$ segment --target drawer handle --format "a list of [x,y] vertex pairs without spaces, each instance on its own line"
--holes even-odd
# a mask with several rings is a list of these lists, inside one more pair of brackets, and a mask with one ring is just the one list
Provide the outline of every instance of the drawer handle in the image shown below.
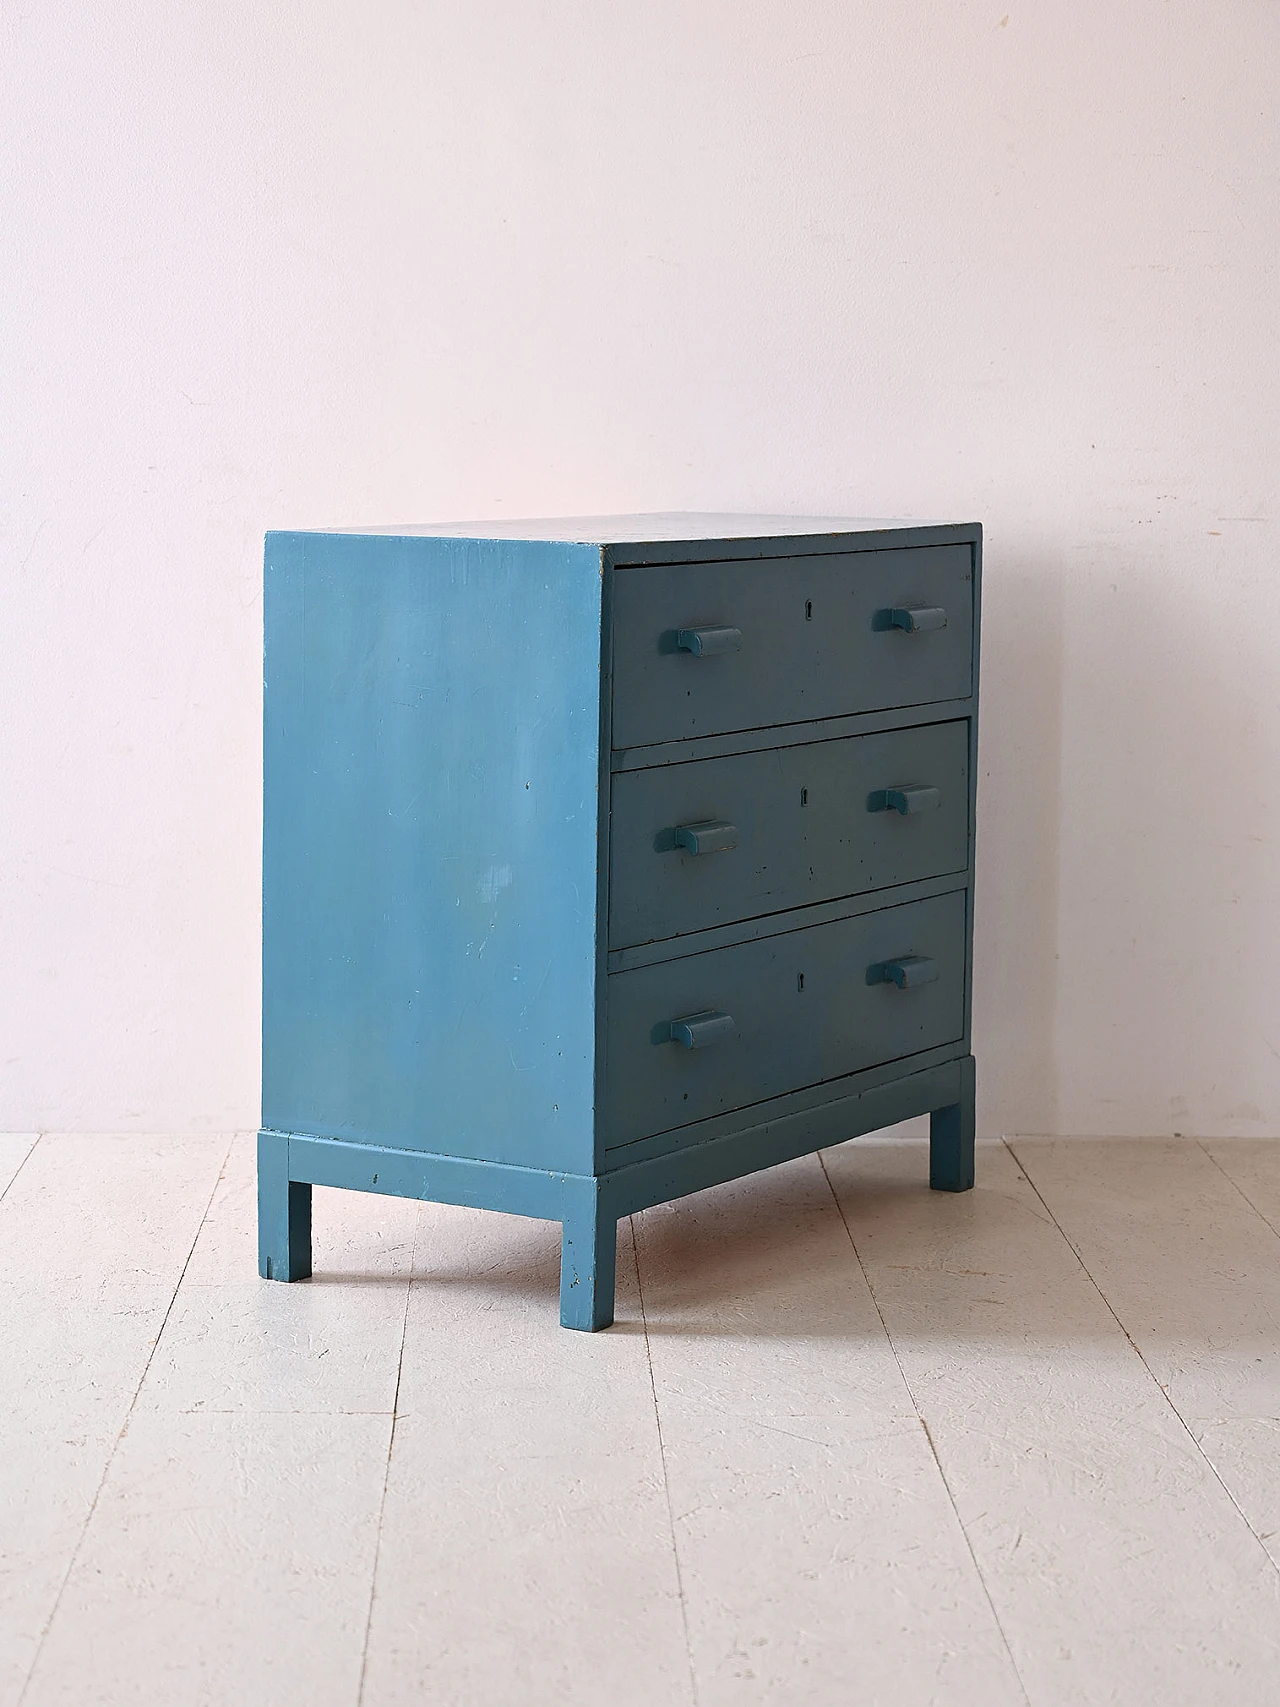
[[885,627],[900,629],[909,634],[947,628],[947,612],[941,607],[896,608],[884,612],[881,619]]
[[866,809],[870,812],[894,810],[903,815],[913,815],[939,808],[941,803],[941,792],[936,786],[918,785],[873,791],[868,797]]
[[689,652],[696,657],[712,656],[738,652],[742,644],[742,633],[738,628],[729,626],[713,626],[699,628],[681,629],[677,631],[677,648]]
[[678,827],[674,831],[676,845],[694,856],[732,850],[738,845],[738,830],[733,824],[723,821],[706,821]]
[[903,956],[895,959],[869,966],[866,975],[866,984],[892,983],[901,989],[915,988],[938,980],[938,970],[936,960],[925,956]]
[[669,1022],[669,1039],[688,1049],[704,1048],[734,1033],[736,1024],[730,1014],[714,1010],[707,1010]]

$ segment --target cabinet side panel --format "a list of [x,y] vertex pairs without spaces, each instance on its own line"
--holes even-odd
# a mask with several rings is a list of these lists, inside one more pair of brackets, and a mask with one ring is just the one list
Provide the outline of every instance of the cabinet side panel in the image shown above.
[[267,541],[265,607],[264,981],[263,1120],[268,1127],[558,1170],[591,1171],[595,1004],[601,553],[587,546],[356,536],[270,535]]

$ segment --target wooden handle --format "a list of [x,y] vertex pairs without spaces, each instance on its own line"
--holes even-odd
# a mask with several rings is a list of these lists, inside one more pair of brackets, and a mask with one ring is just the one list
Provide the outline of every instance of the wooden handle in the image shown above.
[[866,984],[892,983],[901,989],[910,989],[938,980],[938,970],[936,960],[926,956],[904,956],[867,967]]
[[937,787],[929,785],[912,785],[873,791],[868,797],[866,809],[870,812],[894,810],[903,815],[913,815],[938,808],[941,803],[941,793]]
[[887,610],[883,627],[899,629],[909,634],[942,629],[947,626],[947,613],[942,607],[895,607]]
[[711,626],[699,628],[679,629],[677,633],[677,649],[688,651],[696,657],[713,656],[736,652],[742,648],[742,634],[738,628],[729,626]]
[[706,1010],[699,1013],[669,1021],[669,1038],[688,1049],[704,1048],[733,1034],[735,1030],[735,1022],[729,1014],[715,1010]]
[[687,825],[678,826],[674,833],[676,845],[695,856],[731,850],[738,845],[738,831],[735,825],[725,821],[706,821]]

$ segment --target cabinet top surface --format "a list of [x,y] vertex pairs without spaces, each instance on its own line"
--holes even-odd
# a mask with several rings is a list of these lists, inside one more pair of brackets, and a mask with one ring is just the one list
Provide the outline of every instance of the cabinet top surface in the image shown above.
[[978,523],[944,522],[896,519],[677,512],[560,518],[513,519],[302,530],[297,532],[437,538],[534,541],[609,546],[651,546],[665,543],[790,538],[913,534],[936,534],[941,540],[976,539],[981,534]]

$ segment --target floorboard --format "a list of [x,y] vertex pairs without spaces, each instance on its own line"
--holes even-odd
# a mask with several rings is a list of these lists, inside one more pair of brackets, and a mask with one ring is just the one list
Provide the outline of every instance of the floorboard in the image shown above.
[[314,1280],[290,1286],[263,1283],[256,1274],[254,1139],[244,1135],[232,1147],[48,1635],[24,1707],[199,1701],[344,1707],[358,1690],[418,1204],[354,1193],[316,1193]]
[[286,1287],[256,1277],[253,1139],[23,1136],[0,1144],[0,1303],[6,1356],[0,1363],[0,1707],[598,1707],[1112,1707],[1271,1707],[1280,1664],[1280,1142],[1016,1141],[981,1145],[974,1193],[930,1193],[922,1141],[880,1134],[622,1222],[616,1327],[593,1337],[557,1327],[558,1227],[354,1193],[316,1191],[314,1279]]
[[1280,1561],[1280,1366],[1280,1216],[1280,1146],[1241,1140],[1205,1145],[1185,1141],[1033,1140],[1017,1141],[1015,1152],[1141,1356],[1264,1547]]
[[[919,1154],[914,1146],[866,1141],[829,1153],[829,1169],[899,1358],[932,1439],[1032,1704],[1204,1705],[1270,1700],[1280,1652],[1280,1577],[1011,1152],[1000,1143],[980,1146],[977,1190],[964,1195],[918,1194]],[[1171,1282],[1184,1257],[1179,1247],[1167,1245],[1162,1260]],[[1113,1164],[1123,1172],[1129,1161],[1117,1149]]]
[[1022,1692],[931,1451],[818,1159],[811,1157],[639,1216],[640,1269],[700,1707],[724,1703],[882,1701],[903,1707],[943,1700],[1019,1703]]
[[0,1482],[3,1539],[0,1545],[0,1705],[19,1701],[219,1176],[228,1145],[226,1136],[165,1138],[45,1135],[16,1173],[0,1204],[0,1343],[0,1415],[3,1419]]
[[658,1435],[627,1222],[620,1227],[617,1326],[594,1336],[558,1327],[559,1227],[442,1205],[425,1206],[409,1313],[370,1632],[363,1707],[545,1702],[560,1707],[682,1707],[693,1700]]
[[37,1142],[39,1135],[32,1133],[0,1133],[0,1200],[2,1200],[19,1171],[29,1157]]

